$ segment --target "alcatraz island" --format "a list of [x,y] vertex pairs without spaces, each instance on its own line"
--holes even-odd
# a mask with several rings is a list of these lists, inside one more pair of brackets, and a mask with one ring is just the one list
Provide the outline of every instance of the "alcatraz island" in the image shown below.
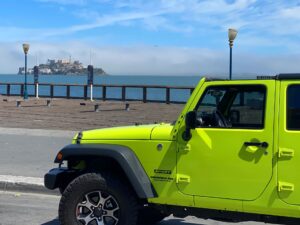
[[[53,59],[48,59],[46,64],[38,64],[39,74],[44,75],[79,75],[86,74],[88,73],[87,69],[88,68],[83,66],[83,65],[80,61],[76,60],[77,61],[72,61],[71,58],[69,60],[61,59],[57,60]],[[107,75],[107,73],[101,68],[94,68],[94,75]],[[25,74],[25,68],[23,67],[19,67],[18,75],[19,74]],[[28,74],[32,74],[34,73],[34,69],[32,68],[28,68],[27,71]]]

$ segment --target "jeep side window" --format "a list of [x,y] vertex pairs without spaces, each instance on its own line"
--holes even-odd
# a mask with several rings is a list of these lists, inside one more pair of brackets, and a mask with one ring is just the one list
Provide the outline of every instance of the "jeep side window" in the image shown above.
[[201,127],[212,127],[235,128],[260,129],[264,128],[264,119],[266,88],[261,85],[241,85],[237,86],[218,86],[208,87],[200,101],[196,109],[198,124]]
[[300,89],[300,85],[292,85],[288,87],[287,94],[287,129],[290,130],[300,130]]

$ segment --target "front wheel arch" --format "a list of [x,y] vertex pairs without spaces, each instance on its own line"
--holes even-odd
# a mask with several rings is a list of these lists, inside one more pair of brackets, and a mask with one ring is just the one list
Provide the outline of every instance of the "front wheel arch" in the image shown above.
[[[97,159],[102,158],[115,160],[128,179],[130,184],[131,184],[139,198],[144,199],[157,197],[157,193],[152,185],[150,180],[143,167],[137,157],[131,149],[125,146],[116,145],[96,144],[80,145],[82,144],[73,144],[65,147],[57,154],[61,156],[59,160],[56,158],[55,162],[60,163],[66,160],[77,158],[79,159],[86,160],[97,158]],[[85,169],[93,169],[92,167],[88,167]]]

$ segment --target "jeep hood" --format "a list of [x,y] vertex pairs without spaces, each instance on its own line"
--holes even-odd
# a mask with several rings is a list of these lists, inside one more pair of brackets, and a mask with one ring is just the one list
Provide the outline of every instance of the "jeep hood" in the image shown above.
[[75,141],[80,135],[82,140],[151,140],[171,140],[171,134],[173,126],[169,124],[165,124],[160,124],[142,125],[108,128],[98,129],[93,130],[83,131],[78,134],[74,137]]

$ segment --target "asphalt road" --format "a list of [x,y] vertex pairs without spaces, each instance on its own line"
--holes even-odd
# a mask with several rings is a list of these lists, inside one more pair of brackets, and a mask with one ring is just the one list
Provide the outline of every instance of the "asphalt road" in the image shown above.
[[[59,225],[57,217],[57,212],[59,197],[54,196],[33,194],[13,193],[6,193],[0,192],[0,225],[15,225],[19,224],[26,225]],[[182,219],[175,218],[171,216],[166,219],[157,225],[235,225],[238,223],[229,223],[221,222],[210,220],[204,220],[193,217],[189,217]],[[247,222],[239,223],[239,224],[248,225],[261,225],[265,223]]]
[[56,166],[53,161],[57,153],[61,148],[70,143],[73,136],[76,132],[68,131],[56,131],[38,130],[15,128],[0,128],[0,147],[1,145],[0,154],[1,154],[0,161],[0,175],[9,175],[31,177],[43,177],[48,170]]

